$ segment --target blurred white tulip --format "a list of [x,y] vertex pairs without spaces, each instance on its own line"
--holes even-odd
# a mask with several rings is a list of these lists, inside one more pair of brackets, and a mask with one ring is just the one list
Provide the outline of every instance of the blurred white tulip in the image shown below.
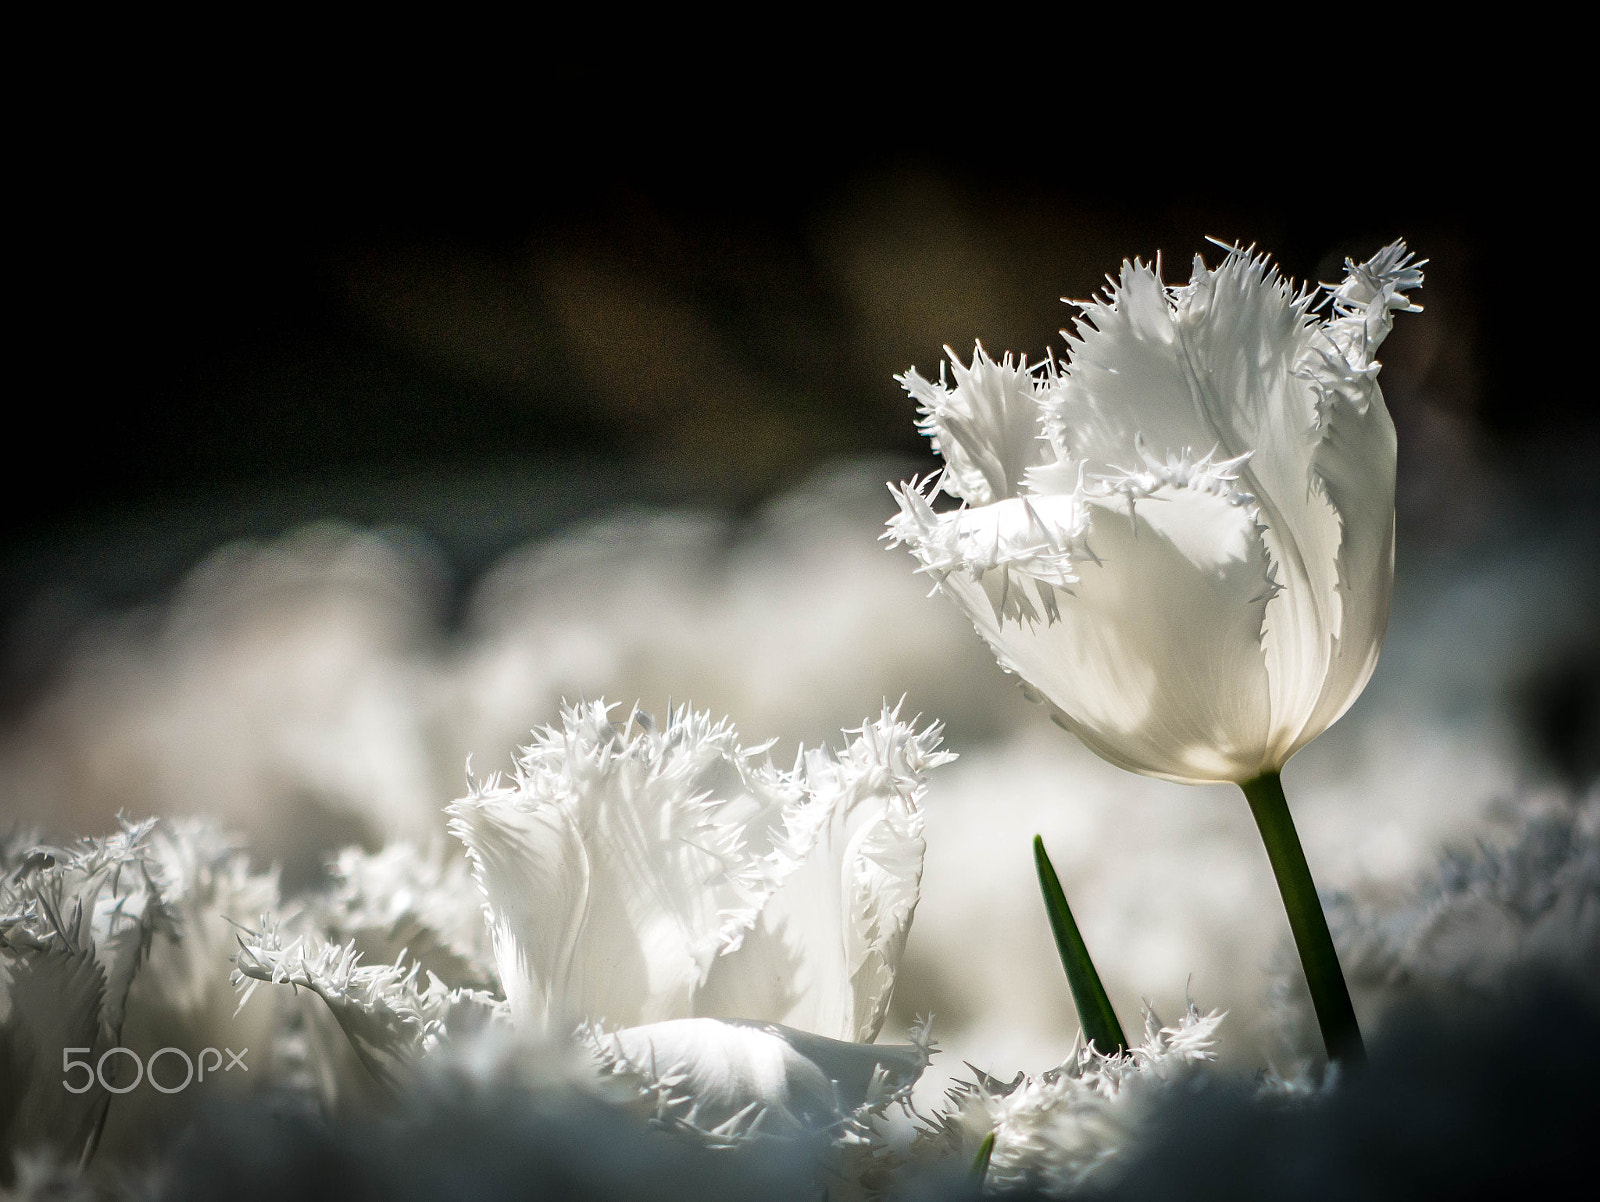
[[1035,1077],[1020,1073],[1008,1083],[976,1071],[974,1079],[959,1081],[947,1092],[947,1104],[918,1131],[914,1156],[973,1164],[986,1140],[992,1138],[983,1185],[998,1192],[1035,1191],[1046,1197],[1067,1197],[1090,1181],[1104,1185],[1108,1167],[1132,1153],[1151,1105],[1165,1088],[1211,1063],[1222,1011],[1201,1012],[1191,1002],[1176,1026],[1164,1026],[1153,1010],[1146,1005],[1144,1039],[1124,1053],[1108,1056],[1081,1044],[1064,1063]]
[[[0,1159],[47,1146],[66,1159],[87,1161],[98,1142],[113,1092],[126,1092],[130,1069],[126,1057],[110,1055],[120,1041],[129,991],[158,929],[173,933],[174,917],[163,897],[150,841],[152,819],[103,839],[86,839],[69,848],[0,843],[0,1081]],[[65,1064],[70,1059],[86,1080]]]
[[[966,612],[1004,667],[1049,704],[1058,721],[1103,757],[1124,768],[1180,782],[1250,781],[1276,769],[1347,710],[1373,671],[1387,620],[1393,569],[1395,433],[1377,383],[1376,350],[1423,275],[1399,241],[1319,293],[1294,289],[1265,259],[1234,248],[1214,271],[1197,258],[1188,285],[1167,287],[1153,267],[1129,261],[1103,299],[1082,306],[1065,365],[994,362],[979,347],[969,368],[954,360],[954,388],[908,373],[901,381],[922,406],[922,427],[948,464],[931,489],[896,488],[901,508],[886,537],[907,544],[940,589]],[[939,487],[964,503],[956,511],[936,512],[930,500]]]

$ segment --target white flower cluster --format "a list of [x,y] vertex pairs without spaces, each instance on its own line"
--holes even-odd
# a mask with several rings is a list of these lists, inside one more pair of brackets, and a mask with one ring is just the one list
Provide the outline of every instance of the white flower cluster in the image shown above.
[[[136,1146],[151,1127],[182,1113],[183,1099],[161,1098],[163,1114],[152,1114],[150,1093],[110,1108],[112,1096],[98,1076],[82,1092],[63,1089],[63,1049],[77,1049],[94,1066],[110,1048],[124,1047],[143,1060],[177,1030],[199,1044],[224,1031],[234,1005],[224,976],[217,971],[233,941],[224,914],[275,904],[278,890],[272,876],[252,873],[242,852],[199,824],[168,825],[152,819],[123,825],[119,833],[58,848],[15,838],[0,846],[0,1052],[10,1104],[0,1108],[0,1157],[48,1145],[68,1161],[87,1160],[102,1143]],[[103,1070],[113,1086],[129,1073],[127,1058],[112,1056]],[[230,1037],[250,1039],[250,1028],[233,1028]]]

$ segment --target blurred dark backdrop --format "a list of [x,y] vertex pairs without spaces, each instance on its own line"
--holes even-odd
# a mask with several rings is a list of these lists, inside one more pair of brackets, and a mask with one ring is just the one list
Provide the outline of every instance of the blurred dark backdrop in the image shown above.
[[321,517],[421,529],[437,542],[458,586],[512,545],[607,505],[637,501],[751,507],[831,457],[869,453],[926,458],[894,372],[936,369],[941,345],[1044,355],[1071,314],[1059,297],[1087,297],[1124,256],[1162,254],[1168,279],[1183,277],[1208,236],[1260,245],[1295,278],[1334,279],[1342,261],[1402,235],[1429,263],[1424,316],[1399,323],[1385,351],[1385,385],[1401,434],[1404,536],[1448,543],[1479,537],[1495,505],[1532,488],[1556,500],[1575,487],[1598,430],[1587,387],[1570,369],[1578,271],[1590,226],[1563,165],[1470,108],[1440,100],[1370,123],[1294,116],[1280,130],[1244,119],[1223,137],[1186,143],[1125,131],[1074,134],[1047,112],[1029,121],[904,102],[847,127],[777,115],[736,133],[729,106],[650,112],[626,127],[531,124],[513,139],[464,138],[437,116],[265,116],[214,125],[193,97],[174,122],[126,122],[35,179],[19,254],[24,299],[11,471],[4,476],[0,571],[5,696],[23,696],[85,615],[158,593],[220,540],[274,534]]

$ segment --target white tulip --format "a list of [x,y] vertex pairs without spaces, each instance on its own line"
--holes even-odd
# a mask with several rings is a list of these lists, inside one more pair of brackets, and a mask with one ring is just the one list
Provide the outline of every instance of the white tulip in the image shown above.
[[[1181,782],[1247,782],[1274,771],[1348,709],[1373,671],[1387,620],[1393,569],[1395,432],[1378,385],[1376,350],[1423,275],[1399,241],[1321,292],[1297,290],[1261,257],[1233,248],[1214,271],[1197,258],[1187,286],[1165,286],[1156,268],[1134,261],[1066,332],[1071,355],[1063,366],[992,361],[979,347],[969,368],[954,360],[954,387],[909,372],[901,381],[922,406],[922,426],[947,464],[934,489],[895,488],[901,508],[886,537],[907,544],[940,589],[964,610],[1005,667],[1050,704],[1057,720],[1107,760],[1134,771]],[[936,487],[963,501],[959,509],[937,513],[930,502]]]
[[0,1056],[6,1096],[0,1099],[0,1158],[49,1146],[63,1158],[87,1162],[99,1140],[113,1093],[107,1090],[107,1075],[126,1093],[131,1073],[126,1057],[110,1054],[120,1041],[130,990],[157,932],[176,935],[151,843],[154,820],[145,820],[104,839],[84,839],[69,847],[29,846],[19,840],[0,840]]
[[925,770],[946,761],[936,725],[918,733],[889,711],[863,728],[839,757],[813,751],[786,773],[757,758],[769,745],[741,750],[732,725],[683,708],[659,731],[635,712],[620,729],[600,702],[565,711],[562,730],[546,729],[522,755],[513,785],[491,783],[450,807],[451,829],[467,845],[486,902],[499,974],[516,1023],[524,1029],[563,1035],[582,1020],[605,1067],[637,1078],[642,1094],[685,1108],[680,1121],[719,1138],[816,1126],[817,1097],[827,1097],[831,1123],[848,1128],[860,1106],[878,1107],[909,1090],[927,1061],[927,1044],[875,1047],[916,902],[924,850],[920,806]]
[[[610,1078],[625,1081],[658,1118],[718,1142],[812,1130],[846,1142],[866,1138],[865,1116],[908,1094],[932,1051],[925,1030],[908,1045],[875,1046],[916,902],[923,858],[921,801],[926,770],[948,760],[936,725],[919,732],[887,710],[838,754],[805,752],[790,773],[772,767],[761,748],[742,749],[732,725],[684,708],[659,730],[638,711],[619,727],[604,702],[569,708],[521,754],[512,782],[473,782],[470,795],[448,807],[450,829],[465,844],[489,928],[494,975],[506,1000],[451,985],[413,961],[363,966],[358,944],[305,934],[286,942],[270,923],[240,946],[235,982],[249,989],[260,980],[306,987],[324,998],[372,1075],[397,1090],[434,1046],[486,1025],[506,1022],[535,1042],[578,1033]],[[430,877],[413,881],[391,907],[366,898],[351,914],[398,913],[434,947],[454,916]],[[386,867],[410,861],[386,854],[383,865],[341,860],[343,876],[399,891],[402,883]]]

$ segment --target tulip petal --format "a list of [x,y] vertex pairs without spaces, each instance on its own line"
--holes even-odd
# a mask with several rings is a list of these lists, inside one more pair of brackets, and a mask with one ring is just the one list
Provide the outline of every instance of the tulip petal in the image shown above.
[[[0,1157],[48,1143],[72,1158],[91,1156],[112,1097],[94,1077],[86,1083],[74,1072],[69,1084],[62,1067],[66,1048],[94,1071],[101,1069],[101,1057],[119,1044],[129,992],[157,929],[173,934],[173,919],[158,882],[149,840],[155,822],[123,823],[123,830],[105,839],[84,839],[68,849],[0,842],[0,1076],[10,1097],[0,1096]],[[126,1057],[114,1056],[103,1065],[107,1078],[127,1080],[131,1071]],[[90,1086],[81,1094],[64,1087],[68,1084]]]
[[570,987],[573,956],[587,914],[590,882],[590,860],[569,809],[559,804],[524,806],[515,792],[498,788],[495,781],[449,806],[450,829],[467,847],[477,885],[483,896],[498,975],[516,1023],[533,1031],[567,1029],[582,1016],[571,1011]]
[[974,1081],[958,1081],[947,1093],[948,1104],[918,1131],[912,1156],[967,1163],[986,1142],[991,1146],[984,1183],[996,1192],[1023,1191],[1053,1197],[1069,1196],[1108,1179],[1137,1144],[1155,1098],[1187,1080],[1213,1060],[1217,1030],[1224,1015],[1216,1010],[1202,1016],[1192,1002],[1177,1026],[1166,1027],[1146,1006],[1144,1041],[1123,1054],[1106,1055],[1086,1046],[1060,1066],[1034,1077],[1020,1072],[1009,1083],[976,1071]]
[[697,1012],[771,1021],[848,1041],[871,1042],[881,1027],[917,900],[924,853],[921,804],[927,770],[954,757],[940,750],[937,724],[919,733],[887,707],[876,723],[864,724],[848,747],[836,757],[818,749],[804,756],[803,797],[785,809],[775,857],[780,886],[767,900],[757,924],[740,946],[718,958],[696,1001]]
[[[960,604],[1006,667],[1055,706],[1059,720],[1106,759],[1135,771],[1189,783],[1258,775],[1272,715],[1269,686],[1261,644],[1262,618],[1274,590],[1272,567],[1250,504],[1203,477],[1158,483],[1149,491],[1086,498],[1080,508],[1064,498],[1024,498],[939,516],[935,531],[911,538],[914,553],[939,565],[941,588]],[[1001,599],[1029,580],[1036,561],[1025,554],[998,565],[955,555],[963,547],[1023,547],[1031,538],[1076,548],[1075,582],[1059,587],[1033,576],[1032,584],[1049,587],[1055,620],[1014,616]],[[1028,533],[1042,522],[1046,534]],[[1047,560],[1046,577],[1058,569]]]
[[1045,462],[1050,448],[1043,438],[1043,418],[1036,403],[1034,382],[1025,358],[1015,364],[1009,353],[997,364],[977,344],[971,366],[966,368],[947,347],[956,388],[946,387],[942,364],[939,384],[923,379],[914,369],[897,378],[921,406],[919,429],[930,438],[934,450],[942,455],[947,465],[942,487],[947,493],[978,505],[1018,495],[1028,468]]
[[302,936],[284,945],[275,926],[263,923],[263,929],[239,940],[234,980],[243,992],[241,1008],[261,982],[285,984],[310,990],[324,1000],[362,1062],[376,1080],[397,1096],[410,1080],[425,1052],[453,1032],[461,1035],[506,1018],[506,1007],[481,991],[450,990],[431,973],[419,984],[420,967],[414,963],[364,965],[353,943],[336,944]]
[[604,1072],[633,1082],[660,1122],[718,1143],[733,1144],[763,1137],[790,1138],[818,1134],[848,1141],[868,1138],[865,1118],[906,1097],[927,1064],[932,1050],[929,1042],[881,1046],[840,1041],[770,1023],[695,1018],[669,1021],[613,1031],[590,1027],[584,1032]]
[[[109,1046],[98,1030],[104,991],[104,981],[91,954],[52,948],[17,950],[0,938],[0,1012],[6,1020],[0,1026],[0,1069],[8,1095],[0,1106],[0,1156],[31,1149],[47,1143],[76,1158],[93,1142],[111,1096],[93,1080],[92,1070]],[[90,1065],[89,1091],[79,1097],[63,1088],[64,1080],[74,1087],[87,1083],[74,1071],[69,1082],[63,1069],[63,1049],[74,1049],[76,1060]],[[106,1064],[108,1073],[122,1067],[113,1059]]]
[[397,840],[373,855],[354,847],[341,851],[332,867],[333,887],[318,908],[320,920],[333,941],[353,940],[369,963],[411,959],[452,986],[489,987],[495,980],[494,960],[483,912],[482,898],[471,878],[472,868],[455,843],[449,845],[454,854],[446,859],[437,847],[427,852],[408,842]]
[[1374,668],[1387,623],[1393,576],[1396,434],[1377,380],[1378,364],[1372,356],[1391,326],[1394,311],[1420,312],[1403,294],[1422,283],[1421,263],[1413,261],[1403,242],[1396,242],[1361,265],[1347,261],[1347,279],[1331,292],[1336,317],[1322,328],[1325,342],[1314,346],[1302,365],[1303,374],[1318,391],[1321,422],[1313,460],[1313,475],[1342,522],[1337,581],[1343,619],[1316,706],[1289,753],[1325,729],[1345,711],[1361,691]]
[[466,844],[487,903],[500,978],[520,1022],[559,1032],[586,1017],[627,1025],[686,1015],[718,952],[738,945],[775,883],[760,853],[744,839],[754,815],[780,811],[794,792],[778,771],[750,762],[755,753],[739,749],[734,728],[683,708],[658,732],[635,712],[625,730],[612,726],[604,702],[563,711],[563,730],[546,729],[523,754],[514,786],[491,785],[450,806],[451,830]]

